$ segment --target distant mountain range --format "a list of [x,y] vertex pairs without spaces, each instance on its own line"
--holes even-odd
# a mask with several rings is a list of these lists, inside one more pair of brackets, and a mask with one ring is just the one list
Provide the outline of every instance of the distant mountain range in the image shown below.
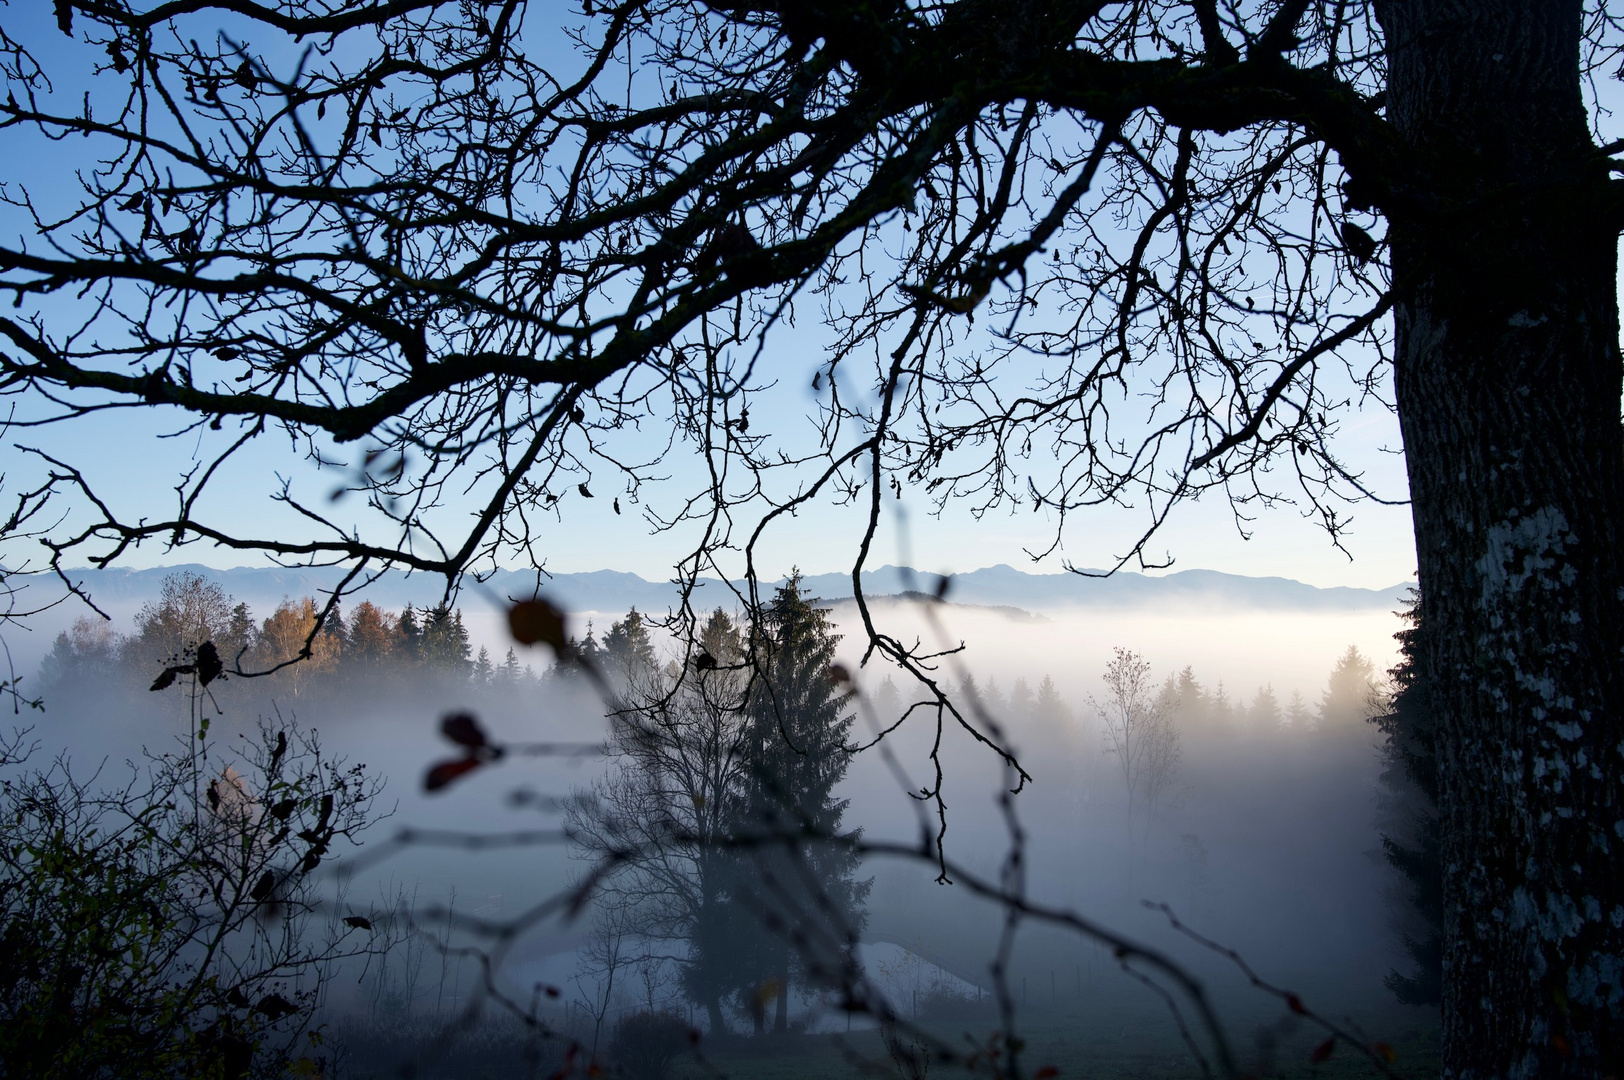
[[[1120,609],[1215,607],[1237,610],[1324,612],[1397,608],[1410,587],[1406,582],[1381,590],[1342,587],[1320,588],[1285,578],[1241,576],[1197,569],[1158,576],[1121,572],[1104,578],[1073,574],[1034,574],[999,565],[953,576],[942,597],[952,603],[1040,612],[1075,608]],[[119,617],[158,595],[163,577],[178,571],[193,571],[216,582],[263,617],[285,596],[319,595],[336,587],[343,574],[335,569],[236,568],[221,570],[193,564],[143,570],[78,570],[69,572],[97,602]],[[671,582],[649,581],[631,572],[601,571],[556,574],[542,581],[542,592],[572,612],[622,613],[633,607],[661,613],[678,603],[679,591]],[[441,578],[389,571],[367,589],[363,597],[388,609],[438,602],[444,585]],[[939,577],[888,565],[863,574],[865,596],[936,595]],[[499,571],[482,583],[465,586],[464,607],[530,594],[537,584],[535,572]],[[853,593],[850,575],[833,573],[804,576],[805,590],[829,603],[850,599]],[[696,608],[736,607],[735,598],[720,580],[703,581],[695,596]]]

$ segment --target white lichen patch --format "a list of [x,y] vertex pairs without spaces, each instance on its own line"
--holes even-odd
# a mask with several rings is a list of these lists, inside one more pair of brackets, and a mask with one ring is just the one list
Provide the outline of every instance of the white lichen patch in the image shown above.
[[1585,963],[1571,969],[1568,974],[1567,995],[1570,1001],[1576,1004],[1592,1008],[1616,1007],[1624,998],[1624,963],[1620,957],[1605,953],[1595,953]]
[[1511,898],[1511,925],[1520,929],[1533,930],[1536,937],[1548,942],[1557,942],[1577,936],[1581,932],[1588,921],[1601,921],[1602,915],[1601,908],[1592,898],[1586,897],[1584,902],[1556,892],[1545,892],[1543,909],[1526,886],[1520,886],[1513,891]]
[[1574,568],[1562,560],[1569,546],[1577,542],[1562,511],[1558,507],[1546,506],[1491,526],[1485,531],[1484,553],[1474,565],[1479,579],[1481,601],[1485,612],[1494,612],[1507,595],[1519,592],[1533,581],[1548,590],[1572,584],[1576,576]]

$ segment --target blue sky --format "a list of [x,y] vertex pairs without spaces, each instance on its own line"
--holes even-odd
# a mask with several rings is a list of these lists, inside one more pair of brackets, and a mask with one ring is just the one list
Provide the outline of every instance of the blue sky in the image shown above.
[[[1151,551],[1173,557],[1176,569],[1209,569],[1256,576],[1285,576],[1321,586],[1385,587],[1413,577],[1415,563],[1408,507],[1361,503],[1348,508],[1353,522],[1343,541],[1348,554],[1336,550],[1316,523],[1290,507],[1258,511],[1245,539],[1221,498],[1180,506]],[[901,504],[887,496],[887,524],[876,545],[871,565],[904,561],[935,572],[962,572],[1002,562],[1032,572],[1058,572],[1066,559],[1079,566],[1103,566],[1128,546],[1142,519],[1133,509],[1099,509],[1071,518],[1062,549],[1035,564],[1025,552],[1048,545],[1052,523],[1047,511],[995,511],[976,522],[963,506],[935,519],[920,492],[905,488]],[[118,508],[158,519],[173,511],[175,476],[197,460],[198,435],[158,438],[165,429],[153,414],[128,413],[77,420],[53,429],[13,432],[10,442],[23,442],[86,464],[87,472]],[[541,547],[549,570],[565,572],[613,568],[660,580],[686,552],[683,534],[655,533],[608,474],[593,477],[595,500],[568,499],[561,519],[544,522]],[[291,525],[287,512],[270,501],[282,475],[294,479],[294,490],[344,521],[364,521],[361,507],[327,501],[342,474],[315,470],[285,438],[267,437],[204,504],[216,521],[247,531]],[[863,523],[851,509],[823,506],[781,523],[762,544],[759,565],[770,576],[796,566],[813,573],[849,570]],[[1338,446],[1385,496],[1402,498],[1405,491],[1396,420],[1386,409],[1374,405],[1345,416]],[[698,459],[680,450],[662,471],[668,478],[643,490],[646,504],[667,512],[700,481]],[[240,554],[192,545],[177,553],[155,545],[133,552],[122,562],[134,568],[189,561],[224,567],[258,563]],[[789,431],[807,420],[782,406],[767,413],[779,430]],[[472,506],[448,507],[448,525]],[[614,515],[610,500],[622,493],[623,515]]]
[[[1174,559],[1174,569],[1210,569],[1241,574],[1286,576],[1317,585],[1388,586],[1414,576],[1414,555],[1408,507],[1366,503],[1351,508],[1352,523],[1339,552],[1316,524],[1291,507],[1259,511],[1244,535],[1221,498],[1180,507],[1149,552]],[[1062,547],[1037,564],[1025,552],[1048,547],[1053,524],[1047,511],[993,511],[977,522],[963,506],[933,518],[922,492],[905,489],[900,505],[888,496],[888,519],[869,563],[905,562],[936,572],[965,571],[1002,562],[1031,571],[1059,571],[1065,564],[1107,566],[1130,545],[1142,522],[1141,511],[1130,508],[1091,511],[1071,519]],[[689,549],[686,533],[656,533],[639,513],[645,506],[667,514],[702,481],[701,462],[681,449],[662,466],[665,481],[644,488],[644,505],[634,505],[609,472],[593,474],[595,500],[566,499],[562,519],[544,522],[540,550],[548,569],[564,572],[613,568],[662,579]],[[53,428],[8,432],[5,442],[39,447],[81,465],[100,490],[128,517],[166,518],[174,509],[176,477],[206,454],[211,436],[158,437],[174,428],[174,417],[135,412],[99,415]],[[217,524],[244,532],[274,533],[302,526],[270,500],[285,476],[310,504],[337,513],[341,525],[365,520],[360,507],[328,502],[342,474],[316,471],[286,439],[268,435],[210,495],[203,508]],[[822,505],[781,524],[760,546],[758,567],[770,577],[797,566],[811,573],[849,570],[863,523],[858,512]],[[776,337],[768,375],[779,387],[752,408],[753,426],[803,442],[813,404],[809,378],[821,355],[805,327]],[[1375,403],[1343,414],[1337,449],[1385,497],[1403,499],[1404,483],[1396,421],[1390,411]],[[10,179],[49,191],[51,174],[80,165],[78,146],[44,144],[14,160]],[[130,554],[122,563],[135,568],[187,561],[223,566],[254,563],[250,556],[193,545],[178,553],[153,545]],[[67,48],[43,5],[8,14],[8,22],[40,30],[47,48]],[[10,491],[29,478],[31,465],[7,447]],[[475,500],[458,497],[440,519],[451,531]],[[10,213],[0,219],[11,243],[24,223]],[[341,459],[354,460],[362,447],[336,448]],[[619,494],[626,514],[614,515],[611,500]],[[640,439],[659,441],[657,421]]]

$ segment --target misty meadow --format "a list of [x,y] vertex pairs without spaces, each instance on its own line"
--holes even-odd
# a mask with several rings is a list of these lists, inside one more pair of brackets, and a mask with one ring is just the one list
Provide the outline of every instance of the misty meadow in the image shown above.
[[[1038,611],[906,592],[872,597],[898,624],[951,638],[933,677],[1013,751],[997,763],[958,730],[901,726],[938,700],[861,664],[839,622],[855,615],[851,599],[821,600],[800,577],[780,582],[756,624],[720,607],[706,617],[692,653],[640,610],[568,617],[574,632],[550,649],[455,605],[351,603],[318,621],[319,597],[284,597],[263,616],[227,589],[253,576],[185,569],[120,585],[127,622],[79,616],[56,634],[28,685],[48,702],[8,760],[8,819],[22,836],[38,837],[73,793],[79,858],[112,858],[132,872],[194,875],[234,910],[176,894],[170,915],[248,953],[217,971],[189,940],[149,980],[201,974],[207,986],[170,1040],[177,1061],[213,1061],[235,1040],[336,1075],[474,1076],[569,1068],[568,1055],[629,1075],[678,1076],[709,1068],[836,1076],[871,1067],[917,1072],[991,1052],[979,1042],[1013,1026],[1034,1069],[1082,1070],[1091,1062],[1173,1075],[1197,1066],[1177,1018],[1109,944],[1036,916],[1009,928],[1006,897],[964,895],[941,860],[1043,905],[1104,921],[1205,979],[1243,1060],[1278,1069],[1325,1055],[1326,1033],[1249,986],[1237,966],[1176,928],[1185,924],[1405,1060],[1426,1062],[1434,1052],[1438,967],[1433,788],[1412,767],[1430,736],[1404,613],[1302,593],[1291,607],[1241,578],[1225,584],[1264,598],[1222,615],[1244,654],[1266,624],[1300,640],[1315,621],[1403,639],[1325,651],[1317,687],[1240,686],[1188,664],[1158,668],[1131,647],[1087,648],[1084,623],[1130,626],[1164,655],[1178,646],[1135,620],[1141,605]],[[149,852],[96,838],[137,813],[153,776],[181,814],[151,837],[171,853],[207,833],[213,849],[148,867]],[[137,972],[113,963],[55,1022],[109,1008]],[[297,768],[348,778],[326,831],[293,828],[334,789],[282,776]],[[134,957],[157,940],[153,926],[113,919],[108,929]],[[13,885],[46,896],[61,886],[15,861]],[[64,940],[36,949],[35,964],[77,962]],[[209,1010],[235,991],[243,1018],[228,1028]],[[93,912],[123,912],[129,897],[109,889]],[[49,1001],[35,999],[43,1040],[52,1032]],[[920,813],[933,782],[948,812]],[[111,1035],[75,1067],[121,1047]]]

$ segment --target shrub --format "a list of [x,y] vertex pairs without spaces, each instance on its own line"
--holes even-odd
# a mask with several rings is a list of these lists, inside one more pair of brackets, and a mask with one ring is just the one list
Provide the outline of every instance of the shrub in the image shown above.
[[617,1025],[611,1052],[615,1063],[630,1080],[664,1080],[674,1062],[691,1044],[691,1029],[684,1018],[673,1013],[661,1011],[644,1011],[625,1016]]
[[218,1080],[319,1070],[319,1034],[308,1027],[322,966],[375,948],[369,920],[356,914],[315,934],[311,875],[331,849],[367,826],[377,786],[358,772],[324,760],[314,740],[266,730],[258,744],[228,762],[209,759],[196,742],[185,752],[149,757],[121,787],[93,787],[74,776],[65,760],[29,772],[17,739],[0,748],[0,1029],[0,1076],[79,1080],[187,1077]]

